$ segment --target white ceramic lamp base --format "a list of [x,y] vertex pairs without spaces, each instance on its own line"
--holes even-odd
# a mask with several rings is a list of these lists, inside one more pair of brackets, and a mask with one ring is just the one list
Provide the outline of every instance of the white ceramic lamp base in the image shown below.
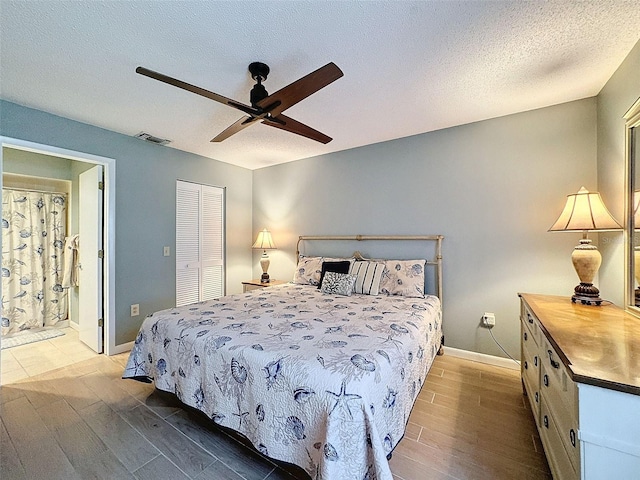
[[600,298],[598,288],[593,285],[593,280],[600,266],[602,260],[599,252],[595,246],[591,244],[591,240],[587,238],[580,239],[580,245],[576,246],[572,254],[572,261],[581,283],[575,287],[572,299],[572,303],[581,303],[587,305],[601,305],[603,300]]
[[267,272],[268,272],[268,268],[270,264],[270,260],[265,250],[260,260],[260,264],[263,272],[260,279],[261,283],[268,283],[270,282],[270,278]]

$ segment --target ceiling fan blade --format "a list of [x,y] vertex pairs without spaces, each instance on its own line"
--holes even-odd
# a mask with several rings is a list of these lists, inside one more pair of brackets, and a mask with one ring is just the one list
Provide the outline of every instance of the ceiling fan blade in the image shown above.
[[159,81],[188,91],[224,104],[242,111],[250,115],[256,115],[260,112],[252,107],[207,90],[157,72],[156,72],[140,66],[136,68],[136,73],[140,74]]
[[270,119],[263,119],[262,122],[267,125],[277,128],[306,137],[324,144],[331,142],[332,138],[306,125],[282,114]]
[[[277,116],[283,111],[309,96],[343,76],[343,72],[332,61],[326,65],[292,83],[258,102],[257,106],[269,112],[273,117]],[[278,105],[271,109],[269,107],[280,101]]]
[[226,139],[235,134],[254,123],[256,119],[252,117],[243,117],[237,121],[215,137],[209,142],[221,142]]

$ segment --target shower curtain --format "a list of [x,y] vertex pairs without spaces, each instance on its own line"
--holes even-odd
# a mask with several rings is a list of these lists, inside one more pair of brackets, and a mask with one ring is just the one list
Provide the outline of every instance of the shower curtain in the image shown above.
[[2,337],[21,331],[51,326],[67,318],[67,290],[62,288],[63,255],[66,229],[66,195],[58,193],[47,193],[2,189],[2,266],[1,271],[2,285],[1,331]]

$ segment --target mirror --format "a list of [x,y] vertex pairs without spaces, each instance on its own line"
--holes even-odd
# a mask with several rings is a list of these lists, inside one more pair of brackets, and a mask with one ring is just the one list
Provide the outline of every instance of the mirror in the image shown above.
[[640,99],[638,99],[625,115],[625,147],[627,179],[626,186],[626,204],[627,208],[625,225],[627,234],[626,251],[627,251],[626,304],[640,315]]

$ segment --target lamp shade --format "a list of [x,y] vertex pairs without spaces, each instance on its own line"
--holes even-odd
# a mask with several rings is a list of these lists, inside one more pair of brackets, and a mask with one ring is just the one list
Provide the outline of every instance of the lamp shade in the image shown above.
[[251,248],[267,250],[268,249],[276,249],[275,243],[274,243],[270,232],[265,228],[259,233],[257,238],[255,242]]
[[559,217],[548,231],[582,231],[595,230],[599,231],[614,230],[619,230],[623,228],[612,216],[604,204],[598,192],[590,192],[583,187],[577,193],[568,195],[565,206]]

